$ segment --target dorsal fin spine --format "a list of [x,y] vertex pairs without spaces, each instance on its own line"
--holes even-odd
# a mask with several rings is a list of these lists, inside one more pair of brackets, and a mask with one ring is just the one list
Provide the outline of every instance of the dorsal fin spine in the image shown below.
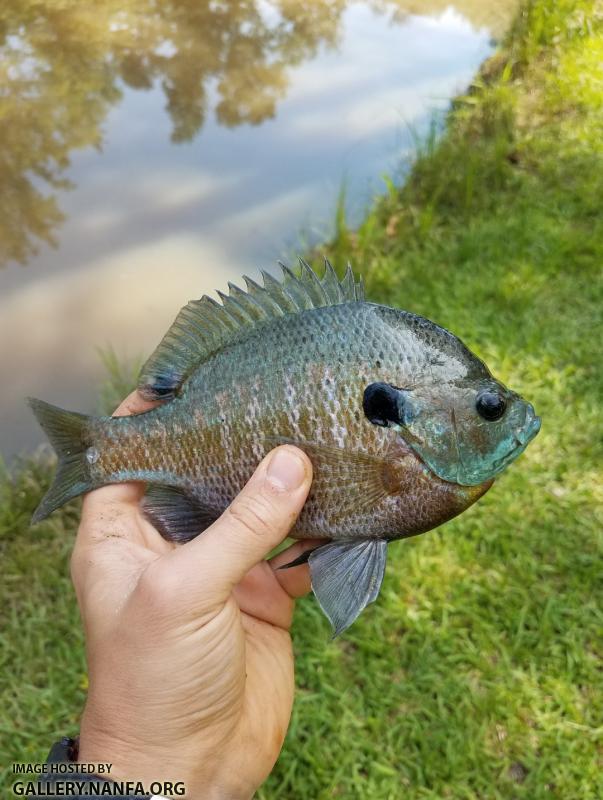
[[228,287],[229,287],[230,295],[240,306],[245,308],[250,317],[257,322],[265,319],[267,315],[265,310],[251,294],[245,292],[233,283],[229,282]]
[[319,278],[304,259],[300,258],[301,280],[312,299],[316,308],[328,304],[328,298]]
[[283,287],[288,294],[293,297],[295,303],[299,309],[304,310],[314,307],[312,299],[307,289],[296,275],[285,265],[280,262],[278,262],[283,272]]
[[355,298],[355,288],[354,279],[350,263],[348,262],[344,276],[344,277],[341,283],[345,294],[349,296],[351,293]]
[[218,293],[227,312],[229,312],[232,317],[236,318],[237,323],[241,323],[248,326],[252,325],[255,321],[244,306],[236,300],[233,296],[225,294],[219,291]]
[[329,260],[325,257],[324,261],[325,267],[325,274],[323,279],[323,283],[327,290],[329,298],[332,304],[338,304],[342,302],[343,294],[341,290],[341,286],[334,269]]
[[282,316],[282,309],[273,297],[262,287],[250,278],[244,275],[244,280],[250,294],[258,304],[262,306],[270,317],[275,316]]
[[359,276],[358,282],[356,283],[355,292],[355,300],[358,302],[363,302],[365,298],[364,285],[364,280],[362,276]]
[[287,291],[283,283],[279,281],[271,274],[262,269],[261,273],[264,280],[265,289],[271,292],[284,313],[295,313],[299,310],[294,299]]

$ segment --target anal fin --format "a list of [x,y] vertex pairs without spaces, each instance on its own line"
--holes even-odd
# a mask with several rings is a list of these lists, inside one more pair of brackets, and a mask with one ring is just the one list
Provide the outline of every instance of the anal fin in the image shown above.
[[356,541],[340,541],[329,543],[311,551],[308,560],[313,591],[321,608],[332,624],[334,638],[350,626],[369,603],[373,602],[378,596],[385,571],[387,548],[387,541],[380,539],[367,539]]
[[218,518],[219,513],[202,505],[196,499],[179,488],[159,485],[150,485],[142,501],[142,509],[148,519],[166,540],[181,543],[187,542],[201,533]]

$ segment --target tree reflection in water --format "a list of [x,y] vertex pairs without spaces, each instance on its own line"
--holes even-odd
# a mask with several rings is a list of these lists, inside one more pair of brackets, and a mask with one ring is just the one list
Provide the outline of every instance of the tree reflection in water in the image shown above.
[[[54,192],[71,186],[65,175],[72,151],[91,146],[100,149],[103,141],[102,124],[111,107],[121,100],[123,86],[144,90],[160,84],[165,96],[174,142],[190,141],[200,130],[209,112],[210,94],[215,100],[215,116],[220,124],[231,127],[246,123],[256,125],[275,115],[277,103],[286,95],[289,69],[314,56],[319,47],[335,47],[347,0],[316,0],[310,3],[287,0],[99,0],[84,5],[79,0],[4,0],[0,14],[0,265],[10,261],[26,262],[36,251],[39,240],[54,244],[54,231],[63,219]],[[442,1],[368,0],[370,6],[400,22],[407,11],[427,13],[442,10]],[[482,0],[468,0],[454,4],[470,16],[489,4]]]

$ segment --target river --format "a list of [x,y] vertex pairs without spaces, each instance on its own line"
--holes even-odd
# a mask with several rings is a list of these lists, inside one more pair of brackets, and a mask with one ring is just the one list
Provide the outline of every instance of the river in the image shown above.
[[0,11],[0,369],[4,377],[0,394],[0,453],[6,458],[32,449],[44,438],[23,402],[29,394],[74,410],[94,411],[103,370],[97,348],[111,346],[123,360],[149,354],[184,302],[286,259],[330,235],[342,187],[349,221],[358,222],[374,196],[384,190],[384,174],[401,181],[416,142],[444,112],[452,96],[465,88],[509,21],[516,4],[510,0],[441,2],[317,0],[305,3],[291,1],[120,0],[28,2],[5,0]]

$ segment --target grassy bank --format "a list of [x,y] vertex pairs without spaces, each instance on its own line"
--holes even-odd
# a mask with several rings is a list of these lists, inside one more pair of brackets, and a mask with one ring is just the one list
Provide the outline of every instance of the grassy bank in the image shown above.
[[[328,626],[311,598],[300,603],[294,626],[298,697],[286,746],[275,772],[257,795],[264,800],[344,797],[362,800],[496,800],[598,800],[603,794],[601,739],[603,735],[601,514],[600,433],[602,427],[600,350],[601,268],[603,264],[603,7],[593,0],[534,0],[518,18],[504,47],[485,66],[468,95],[457,99],[443,138],[425,144],[403,188],[392,186],[356,232],[341,227],[331,249],[337,263],[350,259],[366,276],[369,298],[422,313],[454,331],[491,366],[496,375],[534,402],[543,419],[543,432],[476,507],[435,533],[393,545],[381,597],[340,641],[330,643]],[[41,759],[47,743],[75,729],[87,686],[80,625],[68,578],[68,560],[78,508],[68,508],[29,534],[28,519],[48,481],[48,464],[30,463],[0,485],[0,542],[3,570],[0,637],[2,762]]]

